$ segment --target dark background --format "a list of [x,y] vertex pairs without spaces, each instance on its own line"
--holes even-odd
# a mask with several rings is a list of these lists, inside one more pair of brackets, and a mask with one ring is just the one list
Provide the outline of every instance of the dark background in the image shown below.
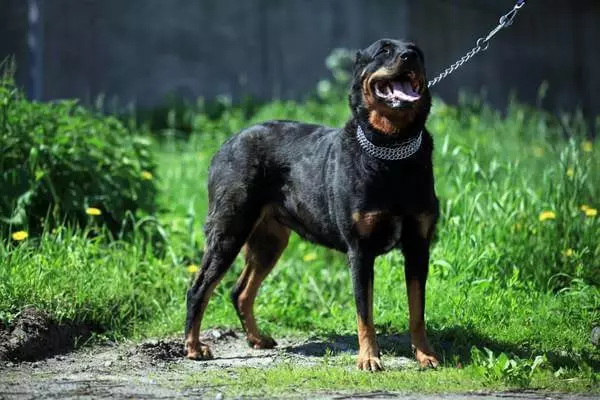
[[[171,95],[192,99],[201,96],[209,99],[222,94],[238,99],[245,94],[264,100],[274,98],[300,98],[315,88],[317,81],[329,75],[323,60],[336,47],[356,48],[365,46],[381,36],[413,39],[425,50],[430,79],[472,47],[477,37],[485,35],[514,4],[512,0],[165,0],[38,0],[43,9],[40,27],[41,57],[37,61],[27,47],[27,32],[35,32],[28,23],[28,0],[0,0],[0,58],[14,54],[18,65],[17,80],[32,96],[47,100],[61,98],[79,98],[89,105],[100,93],[121,104],[134,103],[143,108],[160,105]],[[484,93],[491,103],[502,108],[512,90],[523,101],[536,104],[539,85],[546,80],[550,87],[543,106],[552,110],[574,110],[581,107],[587,116],[600,115],[600,1],[529,0],[513,26],[496,36],[489,50],[436,87],[434,92],[450,102],[455,101],[460,89],[475,93]]]

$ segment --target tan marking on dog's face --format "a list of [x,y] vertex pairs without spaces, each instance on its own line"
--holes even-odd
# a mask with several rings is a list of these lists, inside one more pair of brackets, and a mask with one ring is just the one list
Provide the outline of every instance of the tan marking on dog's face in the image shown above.
[[394,135],[401,134],[407,125],[411,123],[414,118],[415,111],[407,110],[403,115],[402,113],[403,118],[390,118],[387,114],[376,109],[372,109],[369,113],[369,123],[377,130],[387,135]]
[[[374,128],[385,134],[390,135],[401,134],[404,130],[416,117],[418,105],[409,109],[403,109],[397,110],[388,107],[377,100],[373,92],[372,84],[373,80],[387,77],[394,74],[394,71],[388,68],[382,67],[377,70],[369,76],[365,77],[366,71],[365,69],[362,74],[362,91],[363,103],[369,112],[369,122]],[[422,100],[420,100],[414,103],[418,103]]]
[[375,231],[377,226],[387,215],[387,213],[383,211],[371,211],[367,212],[356,212],[352,214],[352,218],[355,226],[358,232],[361,237],[366,237],[370,235]]

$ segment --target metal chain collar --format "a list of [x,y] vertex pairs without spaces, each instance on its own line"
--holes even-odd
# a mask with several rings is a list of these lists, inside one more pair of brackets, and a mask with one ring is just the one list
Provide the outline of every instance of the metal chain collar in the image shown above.
[[416,153],[420,148],[422,141],[422,130],[417,137],[412,138],[393,147],[384,147],[375,145],[368,140],[363,131],[360,125],[357,126],[357,138],[360,145],[369,155],[379,159],[393,161],[405,159]]
[[492,30],[485,38],[483,37],[478,39],[475,46],[465,55],[437,76],[432,80],[428,82],[428,87],[431,88],[459,68],[477,54],[488,49],[490,40],[502,29],[511,26],[518,12],[525,4],[525,0],[518,0],[513,9],[499,19],[499,25]]

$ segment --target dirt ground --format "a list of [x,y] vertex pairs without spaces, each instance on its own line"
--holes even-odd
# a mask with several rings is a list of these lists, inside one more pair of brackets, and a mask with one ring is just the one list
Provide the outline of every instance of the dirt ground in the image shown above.
[[[84,347],[72,352],[73,343],[66,339],[71,333],[88,334],[90,329],[56,324],[36,310],[25,310],[10,330],[0,327],[0,399],[83,398],[149,398],[156,399],[179,398],[224,398],[217,388],[200,388],[186,385],[186,381],[192,374],[210,369],[221,369],[225,367],[268,367],[283,362],[303,365],[320,364],[328,348],[338,352],[356,353],[355,337],[341,336],[325,342],[315,339],[296,340],[288,339],[280,340],[277,349],[257,351],[250,349],[240,334],[230,330],[215,329],[204,332],[203,339],[211,345],[215,359],[208,362],[197,362],[184,359],[181,337],[135,343],[107,344]],[[457,400],[485,397],[491,399],[591,399],[583,395],[564,395],[533,392],[507,393],[483,393],[459,395],[419,396],[377,392],[348,395],[339,393],[310,394],[309,398],[338,399],[390,399],[395,398],[418,399],[431,398]],[[414,363],[406,357],[386,358],[386,367],[399,368]],[[400,336],[387,336],[385,346],[408,346],[407,338]],[[35,355],[45,355],[41,351],[43,345],[48,357],[35,361]],[[294,393],[293,398],[301,398],[302,394]]]

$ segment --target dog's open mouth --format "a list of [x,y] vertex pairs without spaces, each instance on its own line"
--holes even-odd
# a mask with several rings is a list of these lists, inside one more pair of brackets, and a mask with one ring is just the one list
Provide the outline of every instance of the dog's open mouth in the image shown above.
[[396,77],[389,79],[385,79],[379,80],[374,83],[375,95],[382,100],[394,106],[400,105],[404,102],[414,102],[420,99],[421,86],[415,72],[406,72]]

